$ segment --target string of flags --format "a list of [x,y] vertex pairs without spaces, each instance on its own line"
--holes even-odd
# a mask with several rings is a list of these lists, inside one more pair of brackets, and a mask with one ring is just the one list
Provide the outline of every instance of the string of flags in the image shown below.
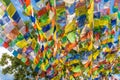
[[15,7],[13,3],[9,0],[3,0],[3,3],[0,3],[0,45],[8,49],[12,54],[23,62],[28,66],[32,66],[33,68],[38,74],[40,78],[47,78],[51,80],[63,80],[67,79],[70,80],[93,79],[98,80],[102,77],[103,80],[105,76],[109,76],[120,73],[120,0],[35,0],[36,6],[40,9],[38,10],[35,9],[31,2],[33,0],[19,0],[19,4],[20,3],[23,9],[23,14],[30,19],[27,21],[23,21]]

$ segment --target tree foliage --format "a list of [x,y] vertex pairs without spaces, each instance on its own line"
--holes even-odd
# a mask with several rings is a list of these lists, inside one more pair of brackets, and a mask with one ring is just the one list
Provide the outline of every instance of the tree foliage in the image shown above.
[[[36,71],[35,73],[31,66],[26,66],[22,61],[15,57],[11,56],[6,53],[4,54],[3,54],[1,59],[0,62],[0,66],[4,66],[6,67],[2,69],[2,73],[5,74],[13,74],[14,76],[14,80],[34,80],[36,75],[37,75]],[[11,62],[11,63],[9,66],[8,63]]]

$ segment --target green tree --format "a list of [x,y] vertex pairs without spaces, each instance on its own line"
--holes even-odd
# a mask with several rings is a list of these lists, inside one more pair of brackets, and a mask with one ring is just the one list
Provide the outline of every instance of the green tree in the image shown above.
[[[3,54],[1,59],[0,60],[0,66],[5,66],[7,67],[3,68],[2,73],[4,74],[8,74],[6,73],[11,74],[15,75],[14,76],[14,80],[34,80],[36,75],[37,75],[36,71],[35,73],[31,66],[26,66],[22,61],[15,57],[11,56],[6,53],[4,54]],[[8,65],[9,61],[11,62],[11,65]]]

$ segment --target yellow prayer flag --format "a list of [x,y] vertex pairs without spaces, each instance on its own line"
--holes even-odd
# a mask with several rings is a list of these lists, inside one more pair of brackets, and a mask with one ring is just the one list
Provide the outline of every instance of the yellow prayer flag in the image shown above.
[[27,42],[29,45],[32,41],[32,39],[30,38],[28,38]]
[[41,67],[41,70],[46,71],[45,66],[45,64],[43,62],[40,67]]
[[53,38],[56,42],[56,30],[53,35]]
[[59,63],[59,60],[57,59],[52,63],[57,64]]
[[28,5],[26,9],[25,7],[25,12],[28,16],[32,15],[33,8],[32,5],[29,5],[29,7]]
[[93,59],[95,60],[99,54],[100,52],[97,50],[93,55]]
[[47,39],[46,35],[47,34],[43,33],[44,38]]
[[73,20],[73,21],[65,26],[65,33],[67,33],[75,29],[75,20]]
[[35,69],[36,68],[36,64],[32,64],[32,68]]
[[50,59],[52,55],[50,52],[48,55],[47,53],[47,58]]
[[33,39],[32,42],[31,46],[34,50],[36,46],[36,42],[37,43],[35,39]]
[[43,62],[40,67],[41,67],[41,70],[46,71],[46,67],[48,64],[48,60],[46,58],[45,63]]
[[75,80],[73,76],[71,74],[70,79],[71,80]]
[[7,8],[7,11],[10,17],[12,17],[16,11],[16,9],[12,3],[11,2]]
[[111,52],[111,49],[110,48],[106,48],[105,51],[107,52]]
[[110,17],[113,18],[117,17],[117,12],[116,12],[112,14],[110,14]]
[[76,59],[75,60],[71,60],[68,64],[65,65],[69,66],[73,64],[79,63],[80,61]]
[[49,64],[48,59],[45,60],[45,61],[46,66],[47,65]]
[[77,7],[75,11],[76,15],[76,16],[80,16],[81,15],[86,14],[87,10],[87,8],[84,4],[82,7],[81,5],[78,9]]
[[90,70],[89,67],[85,69],[84,73],[86,73],[86,75],[89,71]]
[[0,17],[2,17],[3,16],[5,12],[0,8]]
[[38,30],[42,30],[41,29],[40,25],[37,19],[35,23]]
[[109,38],[107,42],[114,42],[114,38],[110,38],[110,40]]
[[114,60],[115,54],[107,54],[106,59],[107,61],[112,62]]
[[91,40],[89,47],[88,45],[88,49],[89,51],[92,50],[93,46],[93,44]]
[[88,60],[90,60],[91,62],[93,55],[94,54],[90,54],[90,57],[89,55]]
[[25,47],[26,45],[27,47],[27,41],[24,39],[16,43],[17,46],[21,48]]
[[88,23],[89,22],[91,26],[89,27],[92,27],[93,19],[94,6],[94,1],[92,0],[91,4],[89,5],[91,5],[90,8],[89,7],[87,14],[88,12],[88,17],[87,15],[88,19]]
[[120,34],[118,37],[118,38],[120,42]]
[[104,25],[108,25],[109,23],[109,21],[105,19],[100,19],[99,21],[99,25],[103,26]]
[[95,19],[94,22],[94,27],[98,27],[99,25],[99,21],[101,20]]

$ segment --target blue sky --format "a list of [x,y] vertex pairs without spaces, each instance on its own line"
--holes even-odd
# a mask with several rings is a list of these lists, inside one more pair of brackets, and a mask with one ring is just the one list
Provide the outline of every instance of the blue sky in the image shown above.
[[110,7],[111,11],[110,9],[111,13],[113,13],[112,10],[112,8],[114,4],[114,0],[111,0],[111,6]]
[[14,80],[13,75],[8,74],[4,75],[2,73],[2,67],[0,67],[0,80],[13,80],[13,78]]
[[[114,4],[114,0],[108,0],[111,2],[110,5],[110,13],[112,14],[113,13],[112,10]],[[101,3],[104,4],[104,0],[101,0],[101,1],[100,5]],[[102,8],[103,8],[103,6],[99,6]]]

